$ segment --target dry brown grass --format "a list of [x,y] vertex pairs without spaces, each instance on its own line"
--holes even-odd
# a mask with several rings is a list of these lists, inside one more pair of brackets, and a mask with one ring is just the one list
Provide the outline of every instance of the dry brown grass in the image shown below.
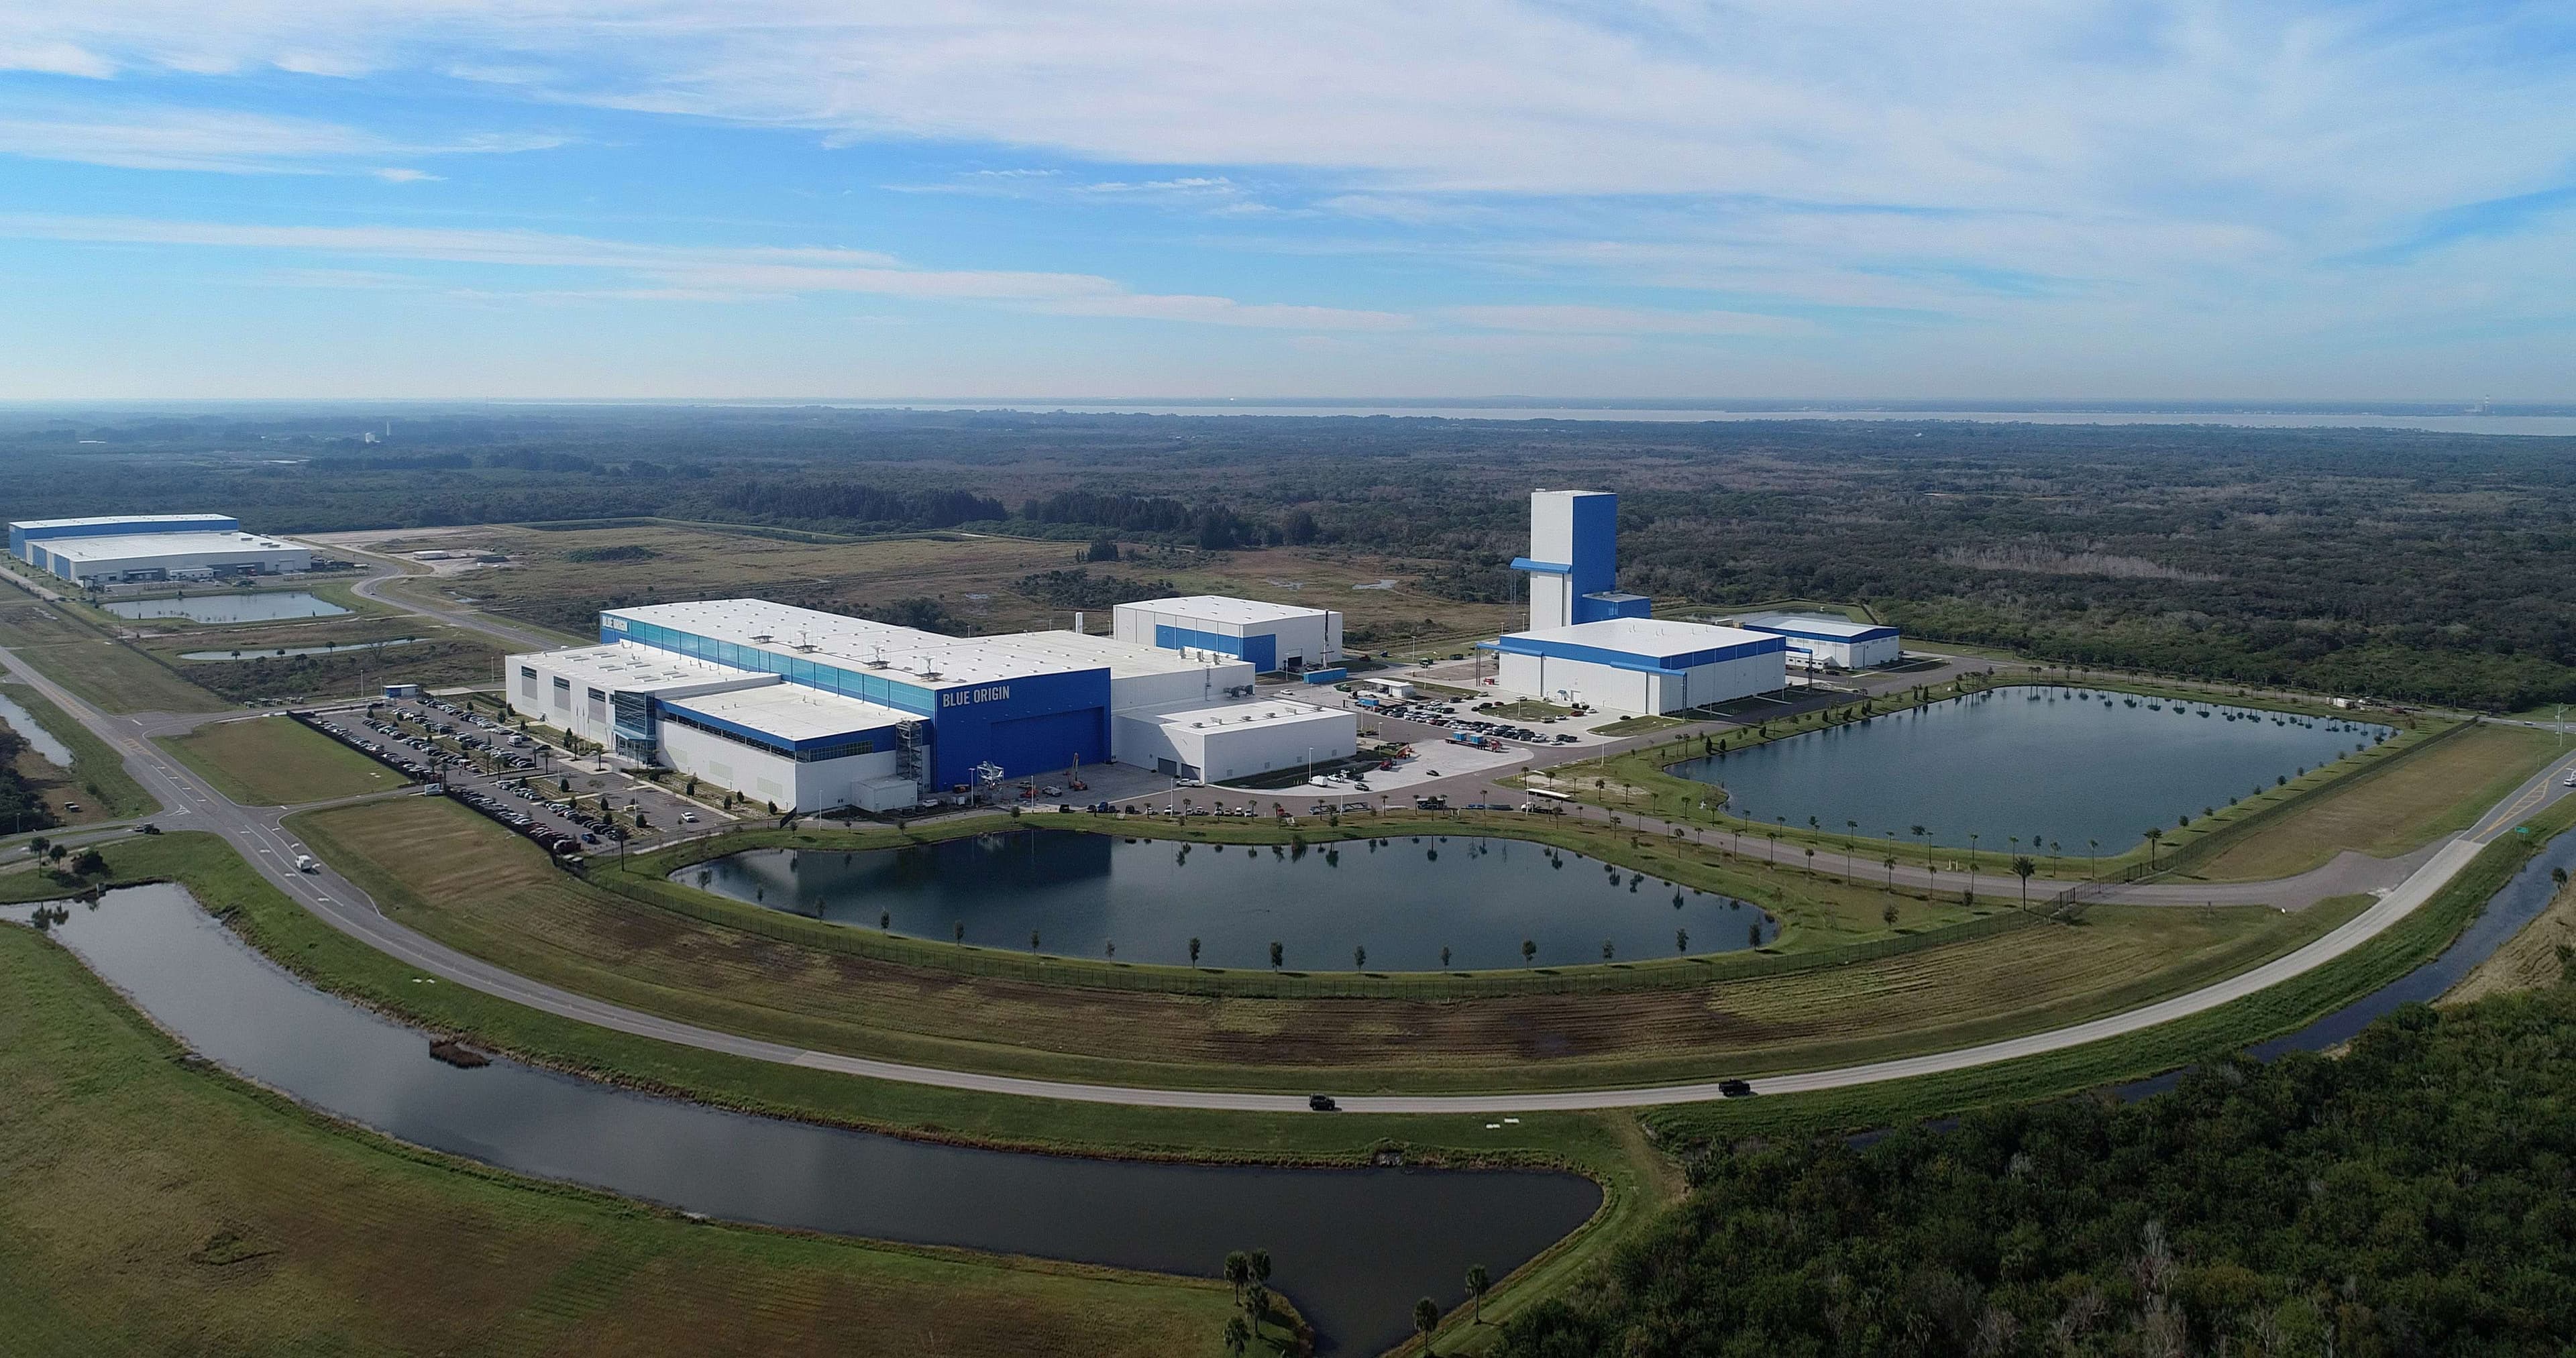
[[2216,856],[2191,877],[2214,881],[2261,881],[2290,876],[2322,865],[2349,848],[2380,858],[2399,855],[2470,825],[2558,752],[2556,737],[2525,727],[2487,725],[2451,736],[2386,773],[2312,796],[2304,806]]

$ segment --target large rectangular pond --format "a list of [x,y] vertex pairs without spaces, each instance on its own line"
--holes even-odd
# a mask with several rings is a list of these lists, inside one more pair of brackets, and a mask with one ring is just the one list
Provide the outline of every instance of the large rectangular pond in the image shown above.
[[1025,830],[877,851],[751,850],[680,870],[671,879],[765,907],[923,938],[953,940],[961,924],[967,943],[1086,957],[1187,965],[1196,938],[1201,966],[1268,969],[1273,941],[1287,970],[1479,970],[1601,962],[1606,942],[1614,961],[1738,950],[1775,937],[1777,923],[1759,908],[1535,842],[1472,836],[1410,835],[1299,846],[1228,845],[1044,830]]
[[[1320,1352],[1365,1355],[1407,1338],[1415,1297],[1454,1298],[1467,1266],[1483,1262],[1500,1278],[1588,1219],[1602,1200],[1597,1185],[1577,1175],[1527,1170],[1308,1169],[1099,1160],[949,1146],[735,1113],[498,1060],[474,1070],[433,1061],[424,1034],[311,988],[238,941],[174,885],[113,890],[96,906],[73,905],[54,933],[90,967],[196,1052],[320,1109],[412,1142],[539,1178],[571,1181],[736,1221],[1201,1276],[1217,1273],[1228,1250],[1266,1247],[1275,1259],[1275,1281],[1318,1327]],[[28,920],[32,907],[9,907],[0,918]]]
[[1991,849],[2057,844],[2066,855],[2086,855],[2093,840],[2108,854],[2139,844],[2147,828],[2175,823],[2355,753],[2393,734],[2390,727],[2348,720],[2144,697],[2112,690],[2030,685],[1997,689],[1678,765],[1676,774],[1725,787],[1729,814],[1804,828],[1812,815],[1826,830],[1885,837],[1915,846],[1912,827],[1922,825],[1933,844]]
[[101,605],[107,612],[129,619],[183,619],[194,622],[223,624],[343,615],[351,611],[305,591],[258,591],[130,600],[112,600]]

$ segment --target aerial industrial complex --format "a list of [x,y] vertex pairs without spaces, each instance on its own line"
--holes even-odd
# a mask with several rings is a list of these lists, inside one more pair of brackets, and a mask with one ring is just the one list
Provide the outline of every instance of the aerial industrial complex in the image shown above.
[[[662,765],[785,809],[901,810],[996,782],[1115,761],[1188,779],[1241,777],[1356,752],[1355,716],[1284,699],[1254,701],[1255,673],[1277,666],[1280,631],[1313,610],[1277,610],[1236,600],[1164,600],[1119,626],[1130,635],[1160,635],[1163,645],[1057,630],[965,639],[751,598],[617,608],[599,615],[601,645],[507,658],[512,709],[643,763]],[[1294,646],[1338,646],[1340,617],[1329,614]]]
[[[1226,781],[1355,756],[1358,718],[1348,710],[1256,694],[1256,675],[1326,670],[1344,661],[1341,613],[1220,596],[1186,596],[1116,605],[1107,638],[1075,629],[962,638],[751,598],[613,608],[599,614],[599,645],[507,657],[507,697],[514,710],[640,764],[665,767],[785,810],[893,811],[953,799],[1006,779],[1029,779],[1112,762],[1188,780]],[[1530,576],[1530,627],[1483,644],[1497,659],[1494,689],[1616,714],[1665,714],[1783,690],[1790,659],[1857,668],[1894,658],[1894,631],[1771,614],[1735,627],[1651,617],[1651,600],[1615,590],[1616,497],[1607,492],[1541,491],[1533,494],[1531,554],[1512,563]]]
[[181,580],[310,570],[313,561],[310,548],[240,530],[238,519],[220,514],[177,514],[20,521],[9,523],[11,554],[21,560],[81,585],[147,581]]
[[1736,627],[1785,638],[1790,663],[1806,668],[1825,666],[1849,670],[1866,669],[1896,663],[1901,657],[1901,639],[1897,628],[1817,615],[1789,613],[1758,613],[1731,620]]

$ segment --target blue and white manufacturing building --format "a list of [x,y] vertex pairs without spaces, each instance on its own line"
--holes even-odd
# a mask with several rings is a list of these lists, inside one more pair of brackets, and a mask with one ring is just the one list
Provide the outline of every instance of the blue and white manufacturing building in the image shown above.
[[507,657],[505,679],[512,709],[642,763],[667,767],[782,809],[886,811],[935,802],[1002,779],[1042,778],[1112,761],[1213,782],[1356,753],[1356,718],[1348,712],[1253,696],[1256,662],[1211,648],[1156,646],[1062,630],[964,639],[752,598],[617,608],[601,613],[598,646]]
[[1839,617],[1773,612],[1748,615],[1731,620],[1736,627],[1783,637],[1787,644],[1790,664],[1803,668],[1829,667],[1856,671],[1895,663],[1901,658],[1901,639],[1898,628],[1862,623]]
[[1259,673],[1291,672],[1337,665],[1342,657],[1342,615],[1337,611],[1277,604],[1222,596],[1192,596],[1157,599],[1117,605],[1113,611],[1113,636],[1121,641],[1162,649],[1204,653],[1251,662]]
[[194,579],[310,570],[313,556],[308,547],[241,530],[238,520],[228,515],[201,513],[78,518],[10,522],[10,555],[38,568],[80,585]]
[[1541,490],[1533,494],[1530,554],[1511,563],[1529,577],[1530,627],[1482,645],[1498,655],[1493,687],[1511,694],[1620,714],[1657,714],[1722,703],[1784,689],[1789,640],[1775,633],[1651,617],[1651,599],[1616,589],[1616,496],[1605,492]]

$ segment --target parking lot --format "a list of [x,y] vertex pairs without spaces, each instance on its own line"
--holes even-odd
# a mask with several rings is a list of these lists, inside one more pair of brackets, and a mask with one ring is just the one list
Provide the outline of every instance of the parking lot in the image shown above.
[[598,853],[626,844],[641,848],[736,821],[719,806],[632,776],[596,757],[572,755],[466,705],[432,695],[387,699],[312,714],[324,731],[424,781],[437,781],[469,804],[559,853]]

